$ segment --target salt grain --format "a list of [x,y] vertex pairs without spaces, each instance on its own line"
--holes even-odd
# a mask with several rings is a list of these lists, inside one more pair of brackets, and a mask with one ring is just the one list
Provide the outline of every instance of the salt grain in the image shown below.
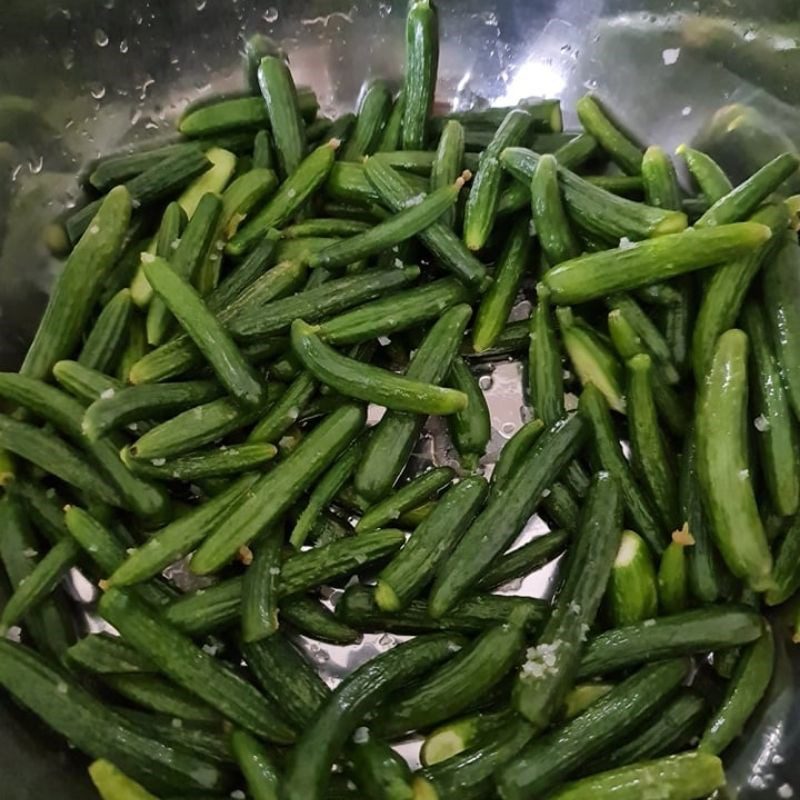
[[754,419],[754,426],[758,432],[767,432],[770,428],[770,422],[764,415],[760,415]]
[[103,399],[112,399],[115,395],[115,389],[110,387],[102,392],[101,391],[100,398]]
[[780,798],[790,798],[794,796],[794,791],[791,785],[787,783],[783,783],[777,790],[777,793]]
[[357,744],[362,744],[366,743],[369,739],[369,729],[363,726],[356,729],[353,735],[353,742]]
[[666,66],[670,66],[675,64],[678,60],[680,55],[680,48],[668,48],[662,51],[662,58],[663,62]]
[[632,248],[636,245],[627,237],[624,236],[619,239],[618,248],[621,250],[627,250]]

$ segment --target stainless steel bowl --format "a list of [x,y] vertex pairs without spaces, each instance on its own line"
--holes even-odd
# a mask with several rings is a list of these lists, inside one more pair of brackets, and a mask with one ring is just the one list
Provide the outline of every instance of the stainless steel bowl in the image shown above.
[[[290,54],[296,80],[314,86],[326,114],[351,108],[366,76],[402,77],[404,1],[398,0],[102,0],[4,0],[0,22],[0,369],[16,369],[33,333],[55,268],[44,242],[47,222],[81,197],[76,176],[86,162],[125,143],[169,135],[183,106],[205,92],[240,88],[240,51],[245,37],[260,30],[279,39]],[[738,101],[764,112],[795,144],[800,136],[800,8],[791,0],[439,0],[443,34],[438,97],[451,107],[508,103],[533,95],[562,97],[568,126],[574,101],[589,88],[605,98],[643,140],[670,148],[693,138],[719,107]],[[794,687],[800,673],[800,657],[791,653],[785,622],[776,620],[781,650],[774,684],[753,725],[727,758],[731,797],[774,799],[787,782],[800,794],[800,766],[794,756],[800,746],[800,699]],[[84,761],[6,699],[0,696],[0,796],[9,800],[50,797],[79,800],[96,796],[86,782]],[[509,362],[496,369],[489,397],[495,430],[491,449],[496,452],[520,422],[519,366]],[[356,652],[331,647],[322,657],[335,677],[387,644],[375,636]],[[547,576],[538,576],[521,588],[534,593],[546,589]],[[446,460],[433,438],[424,459]]]

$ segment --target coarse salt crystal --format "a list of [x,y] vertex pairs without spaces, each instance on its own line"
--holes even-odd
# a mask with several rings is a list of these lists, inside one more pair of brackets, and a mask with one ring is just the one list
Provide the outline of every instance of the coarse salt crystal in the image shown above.
[[353,737],[353,741],[357,744],[361,744],[366,743],[369,739],[369,729],[363,726],[358,728],[354,732]]
[[625,250],[633,248],[636,245],[627,237],[624,236],[620,238],[618,246],[620,250]]
[[101,392],[100,397],[102,399],[112,399],[115,395],[115,389],[110,387]]
[[754,419],[754,426],[758,432],[767,432],[770,428],[770,422],[764,415],[760,415]]
[[668,48],[662,51],[662,60],[665,65],[670,66],[677,62],[681,52],[680,48]]
[[387,346],[391,343],[391,339],[389,337],[385,336],[379,336],[378,339],[379,344],[383,347]]
[[151,464],[156,467],[158,467],[163,466],[166,462],[166,458],[161,457],[163,458],[155,458],[151,459]]
[[780,798],[789,798],[793,797],[794,793],[793,787],[789,783],[784,783],[777,789],[777,793]]

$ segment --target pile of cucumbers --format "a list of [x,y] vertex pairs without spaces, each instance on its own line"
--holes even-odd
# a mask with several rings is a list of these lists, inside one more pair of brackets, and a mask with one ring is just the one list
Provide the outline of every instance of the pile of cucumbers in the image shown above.
[[[247,797],[257,800],[394,800],[703,798],[725,785],[720,755],[740,734],[769,687],[777,641],[800,633],[800,463],[796,430],[800,411],[800,203],[783,189],[800,164],[792,153],[779,154],[735,187],[711,157],[687,146],[678,150],[695,186],[690,195],[661,147],[642,148],[592,95],[578,101],[581,130],[565,134],[557,100],[525,100],[514,106],[435,115],[439,20],[431,0],[409,2],[404,80],[398,94],[380,79],[366,85],[355,113],[326,119],[310,89],[295,86],[284,54],[265,36],[247,42],[243,93],[196,103],[182,115],[179,140],[100,158],[83,175],[92,202],[62,220],[69,252],[20,372],[0,374],[0,560],[8,583],[2,585],[0,688],[93,759],[90,774],[105,800]],[[509,356],[527,362],[524,396],[529,415],[495,459],[488,407],[478,376]],[[367,632],[401,637],[334,685],[297,639],[355,646]],[[410,460],[431,417],[444,417],[456,458],[416,475]],[[499,591],[563,556],[552,600]],[[87,634],[66,579],[78,570],[95,590],[95,623]],[[394,747],[410,737],[422,737],[421,766],[414,772]],[[514,546],[534,513],[547,522],[551,532]],[[521,297],[531,301],[530,319],[508,322]],[[774,631],[762,610],[788,604]],[[370,403],[386,411],[368,426]]]

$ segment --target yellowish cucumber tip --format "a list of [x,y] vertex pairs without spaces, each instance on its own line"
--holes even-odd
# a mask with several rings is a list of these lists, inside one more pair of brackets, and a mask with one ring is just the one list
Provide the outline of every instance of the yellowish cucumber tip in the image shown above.
[[695,545],[696,541],[690,531],[688,522],[684,522],[682,528],[673,532],[671,536],[671,541],[684,547]]
[[465,169],[457,180],[456,183],[460,180],[462,182],[458,186],[462,186],[471,180],[474,174],[469,170]]
[[333,150],[337,150],[342,144],[342,140],[338,138],[333,137],[328,141],[327,145],[333,149]]
[[689,148],[687,144],[686,143],[682,143],[676,148],[675,153],[678,155],[683,155],[687,152]]
[[4,487],[9,485],[15,480],[15,476],[13,472],[6,471],[4,472],[0,472],[0,486]]
[[413,800],[439,800],[439,796],[432,784],[424,778],[419,776],[414,778],[412,784],[413,796]]
[[97,583],[100,590],[104,592],[108,591],[112,587],[108,580],[102,579]]
[[394,612],[400,610],[400,603],[396,593],[388,583],[382,580],[378,580],[374,594],[375,600],[380,609],[386,612]]
[[239,549],[237,555],[238,560],[245,566],[249,566],[252,564],[254,557],[252,550],[246,545],[242,545]]

